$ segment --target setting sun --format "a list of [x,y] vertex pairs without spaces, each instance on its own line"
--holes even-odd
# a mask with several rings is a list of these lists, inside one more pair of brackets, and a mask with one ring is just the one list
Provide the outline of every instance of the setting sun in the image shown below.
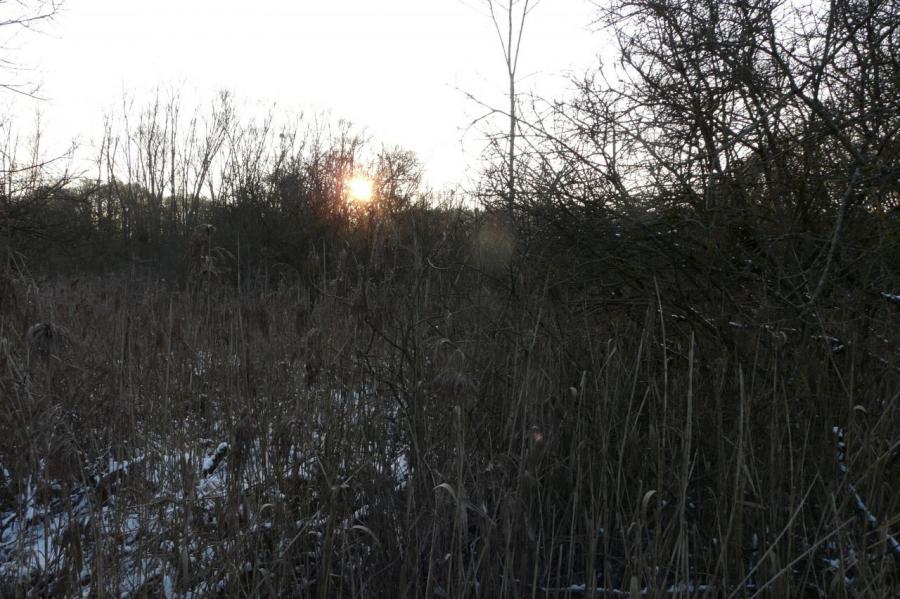
[[347,184],[349,192],[349,198],[355,202],[360,203],[366,203],[370,201],[373,195],[373,183],[369,178],[363,175],[355,175],[348,180]]

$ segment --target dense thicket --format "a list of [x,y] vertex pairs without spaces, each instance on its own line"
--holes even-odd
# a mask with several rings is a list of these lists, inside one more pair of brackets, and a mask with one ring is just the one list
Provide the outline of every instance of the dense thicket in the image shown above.
[[[629,235],[657,260],[629,260],[625,269],[642,280],[645,294],[654,277],[676,284],[678,276],[700,276],[719,299],[737,279],[754,279],[769,305],[788,314],[810,307],[823,293],[835,301],[834,285],[878,296],[879,286],[896,284],[898,209],[900,205],[900,21],[896,2],[853,2],[812,3],[679,1],[606,3],[599,17],[618,45],[616,62],[584,78],[574,99],[551,104],[536,102],[534,112],[520,124],[532,150],[521,152],[517,214],[559,241],[558,249],[579,247],[577,271],[590,279],[621,279],[605,256],[622,245],[616,236]],[[723,309],[741,312],[743,298],[733,298]],[[493,197],[501,197],[503,179],[497,181]]]
[[[198,110],[187,119],[177,97],[155,101],[135,115],[110,118],[95,161],[97,173],[94,177],[59,177],[50,184],[40,168],[19,169],[9,160],[3,198],[4,232],[12,258],[19,252],[36,272],[72,271],[107,272],[136,264],[182,283],[202,258],[222,273],[276,265],[302,273],[313,267],[312,257],[332,249],[374,222],[374,215],[389,220],[424,199],[420,167],[414,154],[398,149],[375,149],[347,123],[307,123],[298,119],[275,124],[275,114],[259,119],[239,119],[229,95],[223,95],[205,115]],[[376,194],[373,202],[356,206],[348,196],[348,178],[360,172],[372,178]]]

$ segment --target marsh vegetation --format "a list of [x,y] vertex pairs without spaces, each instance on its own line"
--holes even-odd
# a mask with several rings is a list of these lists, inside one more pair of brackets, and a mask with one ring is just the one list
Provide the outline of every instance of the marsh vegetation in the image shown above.
[[227,93],[194,114],[166,97],[109,122],[92,177],[70,177],[9,144],[1,155],[0,395],[0,596],[563,597],[890,597],[900,589],[900,166],[900,19],[892,3],[838,2],[806,9],[760,2],[637,2],[610,5],[601,16],[618,38],[627,79],[586,78],[570,101],[521,102],[511,121],[519,143],[515,153],[497,136],[476,189],[448,194],[426,189],[414,154],[379,147],[345,123],[242,116]]

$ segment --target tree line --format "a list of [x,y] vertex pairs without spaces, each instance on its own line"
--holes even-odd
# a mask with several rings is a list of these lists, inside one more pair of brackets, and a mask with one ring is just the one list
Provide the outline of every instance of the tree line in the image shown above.
[[[700,287],[709,300],[728,294],[733,280],[759,278],[781,309],[803,313],[838,280],[872,291],[896,280],[900,178],[900,22],[896,2],[848,0],[807,4],[769,0],[618,0],[598,6],[597,21],[616,43],[616,61],[584,75],[571,97],[552,100],[516,94],[516,62],[533,6],[519,2],[490,5],[510,77],[508,129],[495,133],[472,204],[500,216],[514,234],[519,257],[532,264],[534,256],[565,257],[574,279],[587,288],[600,281],[622,291],[651,294],[653,285]],[[268,255],[295,266],[357,224],[425,204],[421,165],[411,152],[372,148],[373,144],[347,123],[242,117],[231,95],[223,93],[206,109],[188,113],[176,94],[158,97],[141,108],[125,101],[119,115],[109,116],[89,174],[74,178],[37,167],[20,168],[11,147],[4,152],[2,201],[8,263],[15,252],[64,262],[84,248],[85,254],[172,261],[189,251],[201,225],[213,225],[234,253],[240,240],[247,255]],[[377,208],[361,209],[346,200],[346,176],[360,169],[375,178]],[[55,241],[66,251],[50,252]]]

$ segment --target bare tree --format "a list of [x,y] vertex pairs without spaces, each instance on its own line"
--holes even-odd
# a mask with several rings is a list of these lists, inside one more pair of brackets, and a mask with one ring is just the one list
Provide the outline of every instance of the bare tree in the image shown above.
[[[0,0],[0,52],[7,55],[10,51],[12,43],[17,36],[24,31],[29,32],[34,32],[43,24],[53,19],[59,12],[62,0]],[[18,74],[24,67],[16,61],[0,54],[0,85],[0,89],[32,97],[37,94],[37,86],[32,82],[23,81],[19,80]]]
[[[842,0],[826,3],[727,0],[618,0],[603,4],[598,23],[613,35],[619,51],[618,59],[575,82],[579,91],[572,99],[515,104],[515,206],[518,224],[574,260],[585,280],[602,280],[605,286],[627,286],[639,294],[655,294],[654,279],[687,307],[696,299],[682,294],[684,289],[722,299],[722,323],[736,313],[758,313],[757,298],[743,296],[732,283],[742,277],[754,277],[767,291],[766,302],[787,315],[810,316],[814,307],[833,300],[833,289],[868,275],[848,266],[877,251],[891,264],[892,225],[900,195],[900,77],[900,26],[895,3]],[[616,263],[607,257],[626,248],[641,248],[623,259],[624,267],[610,274]],[[875,231],[886,241],[875,248]],[[492,181],[505,179],[494,170]]]
[[[180,95],[175,89],[166,96],[156,95],[143,109],[137,110],[128,98],[124,98],[121,114],[107,114],[104,133],[96,161],[98,173],[94,187],[95,211],[99,220],[107,223],[118,222],[124,239],[142,235],[151,241],[162,235],[193,229],[198,224],[202,191],[208,186],[211,200],[216,194],[210,177],[224,144],[233,110],[229,94],[221,94],[206,113],[198,107],[188,116],[183,116]],[[137,126],[132,128],[129,114],[138,114]]]
[[[20,81],[18,74],[24,67],[9,56],[12,49],[12,43],[19,33],[34,31],[43,23],[53,19],[59,11],[61,0],[0,0],[0,90],[35,98],[37,87],[32,83]],[[0,229],[4,237],[4,271],[9,274],[13,255],[12,244],[15,214],[24,207],[18,202],[26,187],[21,186],[24,179],[28,184],[27,188],[33,197],[37,186],[38,177],[45,166],[37,154],[41,134],[37,131],[34,138],[34,159],[28,164],[19,163],[15,157],[16,140],[8,139],[0,151]],[[8,133],[7,122],[0,121],[0,132]],[[58,179],[58,187],[62,187],[67,177]]]
[[502,49],[508,79],[509,123],[506,168],[506,200],[507,210],[511,213],[515,204],[516,186],[516,139],[518,126],[517,107],[516,80],[522,40],[526,18],[537,3],[530,0],[508,0],[504,3],[497,0],[486,0],[492,22]]
[[421,187],[422,181],[422,166],[414,153],[396,147],[390,149],[384,148],[380,151],[375,161],[376,180],[379,190],[378,196],[379,202],[386,211],[393,212],[408,207]]

